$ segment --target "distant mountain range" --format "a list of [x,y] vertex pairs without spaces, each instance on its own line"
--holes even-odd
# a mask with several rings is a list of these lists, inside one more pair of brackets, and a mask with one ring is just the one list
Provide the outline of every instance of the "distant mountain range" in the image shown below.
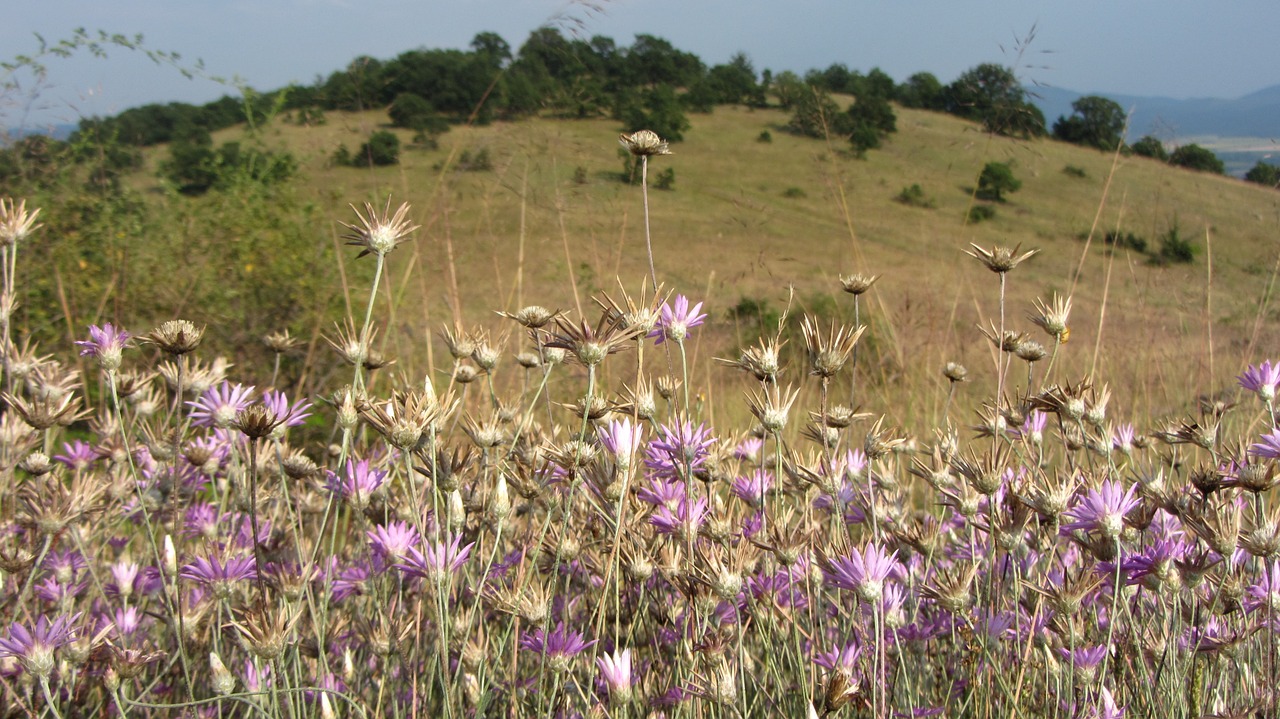
[[1054,87],[1029,87],[1033,102],[1044,112],[1049,130],[1059,116],[1070,116],[1072,102],[1087,94],[1102,96],[1115,101],[1131,114],[1127,140],[1133,142],[1145,135],[1155,136],[1171,146],[1194,142],[1211,149],[1222,158],[1231,174],[1241,175],[1259,160],[1280,165],[1280,84],[1234,99],[1203,98],[1181,99],[1136,96],[1105,93],[1083,93]]

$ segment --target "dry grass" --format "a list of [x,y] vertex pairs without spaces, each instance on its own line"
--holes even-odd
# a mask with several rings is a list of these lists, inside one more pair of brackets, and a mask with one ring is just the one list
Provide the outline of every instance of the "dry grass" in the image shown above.
[[[1280,194],[1233,179],[1176,170],[1142,158],[1120,158],[1099,216],[1112,156],[1047,140],[1027,142],[987,136],[971,124],[949,116],[899,109],[898,132],[863,162],[850,157],[843,146],[791,136],[782,130],[785,112],[728,107],[694,116],[685,140],[653,165],[655,173],[670,165],[676,172],[675,191],[651,194],[656,262],[661,281],[704,300],[723,331],[707,335],[696,361],[734,352],[736,343],[725,312],[744,297],[782,307],[792,287],[801,305],[837,298],[837,274],[859,271],[883,274],[862,316],[881,328],[882,362],[871,369],[905,414],[937,413],[943,382],[937,370],[947,359],[989,368],[990,350],[973,326],[995,312],[996,278],[961,253],[969,245],[1020,244],[1045,250],[1010,276],[1010,328],[1034,330],[1023,318],[1034,298],[1069,292],[1096,215],[1099,222],[1075,291],[1072,340],[1059,365],[1068,377],[1089,373],[1101,332],[1098,375],[1131,388],[1135,411],[1158,415],[1182,411],[1187,397],[1225,389],[1255,349],[1280,345],[1273,305],[1258,314],[1277,259]],[[412,149],[405,131],[400,166],[371,170],[329,166],[328,157],[342,144],[353,150],[386,120],[382,112],[328,114],[327,124],[306,128],[278,122],[268,129],[268,144],[286,147],[302,159],[302,192],[322,206],[341,207],[353,197],[413,202],[424,229],[416,246],[391,257],[390,275],[404,329],[399,352],[421,358],[421,339],[453,315],[444,267],[454,263],[460,314],[467,323],[490,323],[489,311],[532,303],[571,309],[597,291],[613,289],[615,276],[635,292],[646,274],[639,189],[619,182],[615,122],[541,119],[450,130],[433,152]],[[1145,237],[1151,247],[1174,221],[1202,249],[1194,265],[1154,268],[1140,255],[1106,252],[1100,235],[1113,228]],[[1024,187],[998,207],[995,219],[972,226],[962,222],[978,172],[992,160],[1012,163]],[[465,173],[441,169],[451,156],[488,147],[496,165],[493,172]],[[926,210],[893,201],[899,190],[918,182],[936,206]],[[579,166],[587,172],[585,185],[571,180]],[[1069,165],[1085,170],[1084,179],[1061,171]],[[756,141],[764,129],[773,135],[771,144]],[[783,196],[796,187],[804,196]]]

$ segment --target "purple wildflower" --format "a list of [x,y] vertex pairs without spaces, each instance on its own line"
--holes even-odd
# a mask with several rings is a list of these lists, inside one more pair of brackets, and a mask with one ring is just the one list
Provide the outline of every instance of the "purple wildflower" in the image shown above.
[[1140,503],[1140,499],[1135,496],[1137,485],[1131,485],[1125,490],[1121,481],[1107,480],[1097,489],[1090,489],[1078,503],[1063,514],[1074,521],[1062,525],[1062,531],[1069,532],[1074,530],[1097,531],[1106,538],[1113,540],[1119,537],[1124,527],[1125,515]]
[[562,673],[570,668],[573,659],[584,650],[596,643],[595,640],[585,641],[583,635],[568,629],[561,623],[549,634],[539,627],[520,639],[519,645],[523,648],[541,655],[545,660],[549,668],[558,673]]
[[878,602],[884,590],[884,582],[893,572],[901,570],[901,566],[897,561],[897,551],[887,555],[883,548],[874,543],[869,543],[861,552],[855,550],[845,557],[840,557],[823,562],[824,573],[829,583],[836,587],[856,592],[859,598],[868,603]]
[[666,478],[681,478],[688,479],[690,474],[704,463],[710,448],[718,440],[710,435],[710,430],[704,423],[695,427],[691,422],[685,421],[672,426],[666,424],[659,426],[660,437],[650,441],[646,448],[645,466],[659,476]]
[[1280,560],[1273,560],[1270,567],[1264,569],[1256,583],[1249,587],[1247,591],[1250,596],[1245,605],[1247,609],[1251,612],[1259,608],[1268,608],[1271,613],[1280,613]]
[[862,647],[855,639],[848,643],[817,654],[812,658],[815,664],[831,671],[840,670],[852,674],[856,668],[862,652]]
[[746,476],[741,476],[734,479],[730,488],[731,493],[740,498],[753,509],[760,509],[763,505],[765,497],[774,485],[774,479],[771,473],[762,469],[758,469]]
[[251,402],[251,396],[254,390],[253,386],[245,387],[239,383],[233,385],[224,380],[216,387],[210,388],[196,400],[187,403],[192,409],[190,416],[193,425],[225,429],[231,427],[238,413],[244,410]]
[[1280,459],[1280,429],[1273,429],[1270,433],[1262,436],[1261,441],[1252,445],[1249,450],[1250,455],[1257,457],[1272,459]]
[[740,442],[734,449],[733,455],[736,459],[752,461],[753,462],[758,461],[761,452],[764,446],[764,442],[762,438],[754,437],[747,437]]
[[416,529],[404,522],[393,521],[388,524],[366,532],[371,547],[375,554],[384,562],[384,566],[398,563],[405,557],[409,550],[419,545],[421,538]]
[[345,471],[341,476],[328,471],[328,486],[331,492],[339,494],[356,509],[362,511],[368,506],[370,495],[381,487],[387,477],[388,472],[371,468],[368,460],[353,461],[348,459]]
[[671,479],[666,479],[659,477],[652,477],[648,486],[640,489],[637,494],[638,499],[654,506],[663,506],[673,510],[677,508],[682,500],[686,498],[686,488],[684,483]]
[[131,335],[123,329],[118,329],[110,323],[106,323],[102,326],[89,326],[90,339],[86,341],[77,341],[73,344],[81,347],[80,356],[88,356],[96,358],[100,367],[110,373],[120,368],[122,357],[122,351],[126,347]]
[[100,457],[96,449],[82,439],[63,444],[63,454],[53,456],[54,461],[59,462],[71,469],[76,471],[86,469]]
[[1270,360],[1265,360],[1258,365],[1250,365],[1246,371],[1237,378],[1238,383],[1243,389],[1256,393],[1261,400],[1268,403],[1273,402],[1276,398],[1277,390],[1280,386],[1280,363],[1273,364]]
[[363,595],[367,592],[370,569],[362,564],[331,572],[332,577],[330,586],[332,601],[341,602],[349,597]]
[[691,506],[687,498],[682,498],[674,511],[665,505],[658,507],[650,518],[650,524],[654,526],[656,532],[660,534],[677,536],[681,541],[691,541],[698,533],[708,513],[708,500],[703,497],[695,501]]
[[620,467],[630,467],[632,460],[642,444],[642,433],[641,428],[633,425],[630,419],[625,417],[620,420],[609,421],[608,427],[602,427],[597,430],[600,442],[608,452],[614,456],[616,464]]
[[402,562],[393,565],[408,575],[427,578],[434,586],[443,587],[451,574],[456,573],[469,557],[474,542],[461,546],[462,534],[456,534],[448,541],[441,541],[428,544],[422,552],[412,546],[408,548]]
[[674,341],[679,344],[687,338],[689,329],[701,325],[708,315],[699,313],[703,307],[701,301],[691,306],[688,299],[683,295],[677,295],[674,301],[674,306],[670,303],[664,303],[660,311],[660,316],[656,327],[647,336],[655,339],[655,344],[660,344],[667,340]]
[[1134,425],[1127,423],[1116,428],[1112,434],[1112,447],[1116,450],[1126,454],[1132,453],[1133,448],[1133,443],[1136,435]]
[[54,651],[76,639],[74,626],[81,614],[70,616],[59,616],[51,622],[45,615],[38,618],[35,625],[31,628],[16,622],[10,625],[8,637],[0,639],[0,657],[15,657],[27,672],[41,679],[46,679],[52,672],[55,666]]
[[285,428],[302,425],[311,415],[312,404],[306,399],[301,399],[291,405],[285,393],[273,390],[265,392],[261,402],[272,414],[276,421],[276,428],[271,435],[274,439],[278,433],[282,438]]
[[197,557],[194,561],[184,566],[179,573],[180,578],[187,579],[203,586],[208,586],[219,599],[226,599],[231,596],[237,583],[257,579],[256,563],[253,557],[232,557],[224,563],[216,557]]
[[1108,651],[1107,646],[1102,645],[1094,647],[1086,647],[1078,648],[1073,651],[1062,647],[1058,651],[1060,656],[1068,661],[1073,665],[1078,683],[1083,684],[1092,684],[1096,670],[1106,656]]
[[1018,428],[1011,428],[1008,433],[1013,440],[1024,440],[1034,445],[1042,444],[1044,430],[1047,424],[1048,414],[1037,410],[1032,410],[1026,417],[1022,425]]
[[603,654],[596,659],[596,664],[600,671],[601,679],[608,689],[611,702],[615,706],[620,706],[629,702],[632,696],[632,688],[633,684],[631,654],[629,649],[624,649],[620,651],[615,650],[612,654]]

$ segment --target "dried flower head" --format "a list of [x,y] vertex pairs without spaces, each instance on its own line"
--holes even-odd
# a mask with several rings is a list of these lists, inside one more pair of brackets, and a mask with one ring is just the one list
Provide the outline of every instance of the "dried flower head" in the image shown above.
[[1043,330],[1059,344],[1064,344],[1069,340],[1070,330],[1068,323],[1072,301],[1070,297],[1064,298],[1055,292],[1050,303],[1045,305],[1040,299],[1035,300],[1036,313],[1028,314],[1028,318]]
[[356,258],[372,253],[384,257],[420,226],[412,224],[406,217],[410,209],[409,203],[402,203],[393,215],[390,210],[391,200],[388,196],[386,207],[379,216],[372,204],[366,202],[364,215],[354,205],[350,205],[359,220],[358,224],[340,223],[352,232],[344,236],[346,244],[363,248]]
[[624,133],[619,135],[619,143],[631,154],[638,157],[645,157],[657,155],[671,155],[668,142],[663,140],[654,131],[643,129],[630,134]]
[[976,259],[993,272],[1003,274],[1008,272],[1024,261],[1038,253],[1038,249],[1031,250],[1018,256],[1021,245],[1017,245],[1011,249],[1003,246],[994,246],[989,250],[971,243],[972,251],[964,251]]
[[843,289],[846,293],[854,295],[856,297],[866,293],[879,278],[879,275],[866,276],[861,274],[856,273],[848,276],[841,275],[839,279]]
[[802,321],[801,329],[805,340],[811,374],[827,379],[837,374],[848,360],[852,353],[853,349],[865,330],[865,326],[860,326],[854,331],[843,325],[838,326],[833,319],[828,332],[824,335],[813,317],[806,315]]
[[276,354],[284,354],[290,352],[299,345],[299,340],[291,336],[288,329],[281,331],[271,332],[263,338],[264,345],[272,352]]
[[199,345],[206,329],[186,320],[171,320],[165,322],[140,339],[158,346],[165,353],[175,357],[194,351]]
[[35,222],[41,210],[37,208],[28,214],[25,205],[25,199],[21,200],[16,206],[11,198],[0,200],[0,246],[9,247],[23,240],[42,225]]
[[955,362],[948,362],[943,369],[943,374],[951,383],[968,382],[968,373],[967,368],[960,364]]

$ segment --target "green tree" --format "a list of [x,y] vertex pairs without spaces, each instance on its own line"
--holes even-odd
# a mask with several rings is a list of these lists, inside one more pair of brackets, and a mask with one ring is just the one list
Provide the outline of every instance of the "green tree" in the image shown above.
[[178,130],[175,138],[170,147],[170,158],[160,166],[162,174],[183,194],[202,194],[211,188],[218,179],[217,162],[209,132],[201,127],[188,125]]
[[378,166],[397,164],[399,160],[400,143],[399,139],[394,133],[384,130],[374,132],[367,142],[363,144],[353,159],[353,164],[366,164]]
[[944,88],[936,76],[927,72],[920,72],[912,75],[903,83],[897,86],[896,93],[896,101],[904,107],[916,109],[937,110],[945,109],[945,97]]
[[429,101],[419,95],[405,92],[398,95],[387,110],[393,126],[430,134],[441,134],[449,130],[449,123],[435,109]]
[[675,89],[668,85],[660,85],[644,92],[638,97],[633,95],[622,109],[619,116],[628,133],[643,129],[650,129],[668,142],[678,142],[683,140],[683,133],[690,125]]
[[1053,134],[1056,138],[1071,143],[1091,147],[1108,152],[1114,151],[1122,144],[1126,118],[1123,108],[1117,103],[1109,99],[1098,96],[1087,96],[1076,99],[1072,104],[1073,114],[1069,117],[1059,117],[1053,128]]
[[1222,160],[1211,151],[1195,143],[1191,143],[1177,148],[1169,157],[1169,163],[1178,166],[1204,172],[1211,172],[1217,174],[1225,174],[1225,166]]
[[977,196],[1000,202],[1004,201],[1003,194],[1015,192],[1021,188],[1022,182],[1014,176],[1011,166],[1007,163],[989,162],[984,167],[979,177]]
[[1246,174],[1243,178],[1247,181],[1272,187],[1273,188],[1280,187],[1280,166],[1269,164],[1259,160]]
[[787,128],[797,134],[815,138],[834,137],[848,137],[853,129],[851,116],[846,112],[841,112],[838,106],[827,91],[817,86],[807,85],[797,95],[792,105],[793,113]]
[[1025,90],[1010,69],[997,64],[985,63],[970,69],[960,75],[946,90],[946,108],[948,112],[980,122],[988,132],[1007,136],[1033,137],[1045,134],[1043,113],[1027,100]]
[[1169,156],[1163,144],[1158,138],[1151,135],[1145,135],[1132,145],[1131,149],[1133,153],[1139,156],[1146,157],[1158,160],[1162,162],[1168,162]]
[[896,116],[886,96],[871,91],[858,96],[847,112],[850,124],[850,140],[856,154],[860,157],[864,156],[867,150],[879,147],[884,138],[896,131]]
[[780,107],[784,110],[791,110],[802,97],[807,94],[812,94],[810,87],[805,84],[803,80],[792,71],[788,70],[778,74],[772,81],[772,92],[778,100]]

